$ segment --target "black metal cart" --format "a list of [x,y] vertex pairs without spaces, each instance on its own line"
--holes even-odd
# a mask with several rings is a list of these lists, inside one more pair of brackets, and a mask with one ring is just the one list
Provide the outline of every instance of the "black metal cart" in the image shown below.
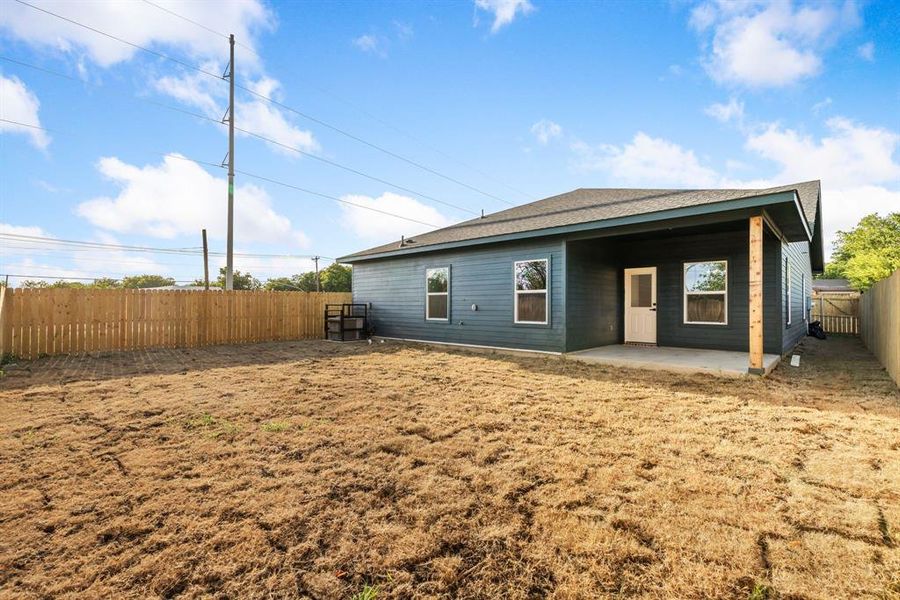
[[325,338],[333,341],[354,341],[366,339],[368,330],[368,305],[363,303],[351,303],[347,304],[325,304]]

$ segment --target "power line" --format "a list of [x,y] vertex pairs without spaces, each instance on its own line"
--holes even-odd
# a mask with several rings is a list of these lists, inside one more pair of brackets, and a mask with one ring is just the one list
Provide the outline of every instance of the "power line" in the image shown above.
[[[189,255],[193,256],[202,254],[202,250],[187,248],[165,248],[107,243],[44,237],[40,236],[33,236],[22,234],[0,233],[0,239],[12,239],[18,241],[27,241],[33,243],[41,243],[59,245],[71,245],[91,248],[125,250],[130,251]],[[235,253],[235,256],[254,258],[291,258],[310,259],[317,255],[308,254],[276,254],[254,253]],[[224,252],[208,252],[212,256],[224,256]],[[323,257],[330,259],[334,257]]]
[[415,219],[394,214],[389,212],[348,201],[341,198],[306,189],[298,186],[245,171],[240,170],[236,170],[236,172],[246,176],[288,188],[325,198],[345,204],[391,216],[402,218],[408,221],[434,228],[439,228],[440,226]]
[[470,209],[448,202],[442,200],[366,173],[331,160],[283,143],[263,135],[237,127],[235,127],[235,130],[295,152],[307,157],[343,170],[398,189],[437,203],[477,216],[480,214]]
[[[281,108],[318,124],[357,142],[363,144],[401,161],[473,191],[511,206],[515,204],[500,197],[454,178],[357,136],[317,118],[282,103],[251,88],[235,83],[235,87]],[[222,75],[213,73],[202,68],[128,41],[113,35],[58,14],[33,5],[23,0],[15,0],[16,2],[81,27],[119,42],[207,75],[224,82]]]
[[[236,170],[235,172],[261,180],[267,181],[271,183],[327,199],[366,210],[401,219],[432,228],[439,228],[440,226],[387,211],[356,203],[337,197],[304,188],[263,176],[244,171]],[[176,154],[154,152],[157,154],[174,159],[183,160],[195,163],[199,165],[203,165],[221,169],[223,165],[199,160]],[[5,122],[48,131],[52,130],[43,127],[21,123],[21,122],[4,119],[0,119],[0,122]]]
[[[140,270],[145,272],[158,267],[193,269],[197,269],[197,260],[202,256],[192,257],[192,262],[170,262],[166,261],[160,262],[150,258],[146,261],[134,260],[124,260],[117,257],[112,261],[108,258],[92,255],[76,257],[72,261],[77,265],[84,263],[109,265],[111,261],[118,265],[135,265],[144,269],[134,268],[135,273]],[[292,264],[296,259],[279,258],[269,262],[260,262],[260,260],[237,260],[237,265],[245,269],[251,269],[255,272],[272,273],[272,272],[283,273],[297,266]],[[6,253],[0,256],[0,264],[6,263],[6,267],[29,258],[38,257],[42,259],[59,259],[61,255],[52,253],[19,251]],[[30,268],[35,267],[41,268],[41,265],[26,265]],[[302,260],[313,261],[313,256]]]
[[[59,276],[36,274],[24,274],[0,273],[0,276],[10,277],[25,278],[55,279],[59,280],[88,281],[95,281],[101,279],[114,278],[107,275],[102,275],[91,277]],[[177,283],[193,283],[194,280],[173,280]],[[129,277],[133,275],[121,274],[116,277]],[[42,268],[40,267],[29,267],[32,268]]]
[[[321,92],[333,97],[350,106],[365,116],[400,134],[405,136],[422,146],[508,189],[531,199],[535,199],[533,195],[509,185],[486,172],[454,157],[427,143],[416,136],[369,112],[355,103],[323,87],[314,84],[311,86]],[[211,28],[203,24],[182,15],[149,0],[141,0],[145,3],[171,15],[194,25],[208,32],[228,40],[229,35]],[[263,57],[251,47],[236,40],[236,44],[243,47],[259,58]]]
[[[160,10],[196,26],[208,32],[224,38],[225,39],[229,39],[229,34],[215,30],[196,21],[184,16],[164,7],[149,0],[142,0],[143,2]],[[262,58],[252,47],[248,45],[236,40],[235,44],[243,47],[258,57]]]
[[171,61],[182,66],[196,71],[212,77],[219,80],[224,80],[219,74],[213,73],[200,67],[172,57],[100,30],[77,21],[21,0],[14,0],[18,3],[70,23],[129,46],[143,51],[163,59]]
[[[437,229],[441,226],[404,216],[394,213],[352,202],[339,197],[329,195],[253,173],[237,169],[236,168],[235,172],[243,175],[316,196],[332,200],[344,204],[412,222],[418,224]],[[173,158],[222,168],[222,166],[195,160],[186,156],[176,155],[167,155]]]
[[96,89],[100,89],[105,93],[116,95],[132,101],[145,103],[200,119],[221,124],[221,120],[202,114],[198,113],[176,106],[147,98],[133,96],[110,88],[104,87],[84,81],[70,75],[11,58],[6,56],[0,55],[0,60],[6,61],[21,66],[66,79],[85,86],[89,85]]
[[[337,162],[303,150],[250,130],[235,126],[235,130],[247,135],[289,150],[323,163],[411,194],[430,201],[450,207],[475,216],[480,215],[476,211],[436,198],[432,196],[370,174]],[[132,100],[143,102],[169,110],[224,126],[225,124],[219,119],[153,100],[121,94]],[[78,82],[81,82],[73,77],[0,55],[0,60],[4,60]],[[27,127],[40,128],[35,126],[22,124]]]
[[470,185],[452,177],[444,174],[424,165],[357,136],[317,118],[293,108],[243,85],[236,84],[236,87],[279,107],[336,132],[346,137],[427,172],[488,197],[514,207],[514,203]]

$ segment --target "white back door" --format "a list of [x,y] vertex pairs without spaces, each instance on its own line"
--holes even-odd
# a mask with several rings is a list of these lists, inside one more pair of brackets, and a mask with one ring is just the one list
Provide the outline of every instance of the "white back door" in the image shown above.
[[657,298],[656,267],[624,269],[625,319],[625,342],[657,343],[657,311],[656,304]]

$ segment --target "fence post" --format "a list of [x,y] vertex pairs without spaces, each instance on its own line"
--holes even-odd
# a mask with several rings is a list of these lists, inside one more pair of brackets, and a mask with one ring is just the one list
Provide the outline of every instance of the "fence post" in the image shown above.
[[0,291],[0,358],[4,357],[10,350],[9,319],[9,306],[12,304],[7,302],[7,296],[9,292],[8,286],[4,285]]

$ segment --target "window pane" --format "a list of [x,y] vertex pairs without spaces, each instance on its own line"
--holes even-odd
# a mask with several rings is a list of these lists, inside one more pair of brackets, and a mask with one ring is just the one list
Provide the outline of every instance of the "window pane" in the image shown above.
[[427,269],[427,291],[431,293],[438,292],[447,292],[448,288],[449,270],[446,268],[440,268],[436,269]]
[[546,285],[547,279],[547,261],[541,260],[516,263],[515,268],[516,290],[543,290],[547,289]]
[[687,292],[700,291],[725,291],[726,287],[726,282],[727,270],[725,261],[720,261],[716,262],[694,263],[686,265],[685,272],[685,288]]
[[688,295],[686,300],[687,304],[687,322],[695,322],[725,323],[725,294],[704,294],[702,295]]
[[448,296],[444,294],[439,295],[431,295],[427,297],[428,307],[428,318],[435,319],[447,319],[448,301]]
[[631,307],[651,307],[652,301],[652,275],[648,274],[630,275],[631,285],[631,290],[630,299]]
[[530,293],[528,294],[517,294],[518,312],[518,321],[523,322],[546,322],[546,293]]

